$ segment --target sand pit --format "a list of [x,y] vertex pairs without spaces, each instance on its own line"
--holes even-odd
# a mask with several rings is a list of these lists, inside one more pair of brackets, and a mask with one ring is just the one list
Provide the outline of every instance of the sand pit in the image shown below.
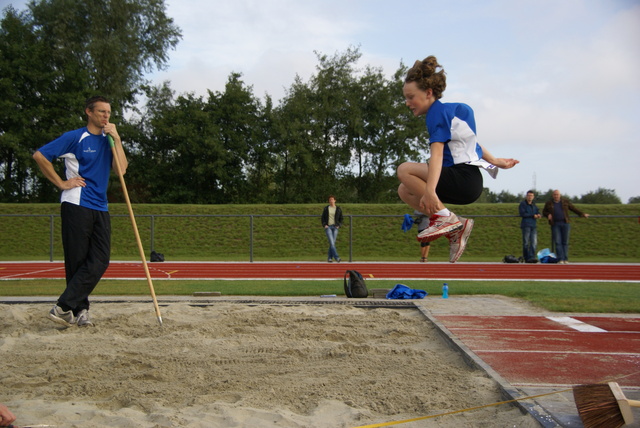
[[[45,424],[58,427],[345,427],[404,420],[502,401],[497,385],[482,372],[468,367],[457,353],[448,347],[435,329],[416,308],[362,308],[341,304],[303,304],[245,303],[226,301],[203,305],[188,301],[162,303],[163,328],[158,325],[151,302],[94,303],[91,311],[97,327],[61,329],[45,317],[51,303],[0,304],[0,380],[2,387],[0,398],[18,416],[17,425]],[[535,420],[506,403],[495,407],[397,425],[404,428],[421,427],[537,427]]]

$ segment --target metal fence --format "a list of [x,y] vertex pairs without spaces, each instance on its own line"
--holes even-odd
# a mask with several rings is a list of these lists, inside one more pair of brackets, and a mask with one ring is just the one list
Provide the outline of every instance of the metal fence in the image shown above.
[[[143,245],[150,252],[156,250],[156,240],[159,235],[166,236],[166,230],[158,229],[158,222],[165,218],[174,218],[193,219],[202,224],[207,218],[222,219],[243,219],[242,225],[237,226],[242,228],[242,234],[248,237],[248,249],[244,249],[244,238],[242,238],[244,255],[248,252],[249,262],[255,262],[256,241],[264,245],[264,230],[256,240],[256,224],[260,219],[273,218],[283,219],[284,224],[292,218],[309,218],[314,220],[308,224],[318,225],[314,222],[319,222],[319,215],[292,215],[276,214],[272,215],[252,214],[213,215],[203,214],[182,215],[178,214],[144,214],[135,216],[138,225],[146,219]],[[404,215],[345,215],[348,253],[348,261],[354,261],[354,243],[358,242],[358,248],[362,248],[362,241],[369,236],[363,228],[371,227],[370,224],[383,224],[377,227],[391,227],[399,229]],[[509,237],[509,245],[515,255],[522,249],[516,245],[521,244],[519,232],[520,217],[516,215],[464,215],[476,220],[477,224],[482,221],[492,221],[496,220],[504,222],[505,226],[501,228],[504,234]],[[14,217],[19,219],[36,218],[48,219],[48,253],[50,262],[54,260],[56,251],[61,254],[59,235],[56,230],[59,225],[60,214],[0,214],[2,218]],[[636,216],[616,216],[592,215],[589,219],[600,219],[607,222],[615,223],[616,219],[623,219],[626,225],[632,223],[637,219],[640,224],[640,219]],[[549,235],[545,228],[539,227],[539,238],[538,247],[543,248],[548,245],[543,242],[549,242],[549,247],[553,246]],[[635,227],[629,242],[635,243],[634,250],[637,254],[640,240],[639,228]],[[111,214],[112,219],[120,219],[119,221],[129,222],[128,215],[124,214]],[[315,232],[313,245],[323,245],[326,240],[323,236],[319,238]],[[181,236],[179,231],[172,231],[174,239],[189,239],[189,237]],[[415,242],[415,233],[407,234],[406,242]],[[278,226],[280,233],[288,233],[285,226]],[[477,239],[480,243],[484,240],[479,230]],[[24,241],[17,236],[14,241],[17,244]],[[584,234],[592,233],[587,229],[582,227]],[[588,242],[589,236],[583,236],[584,242]],[[9,236],[2,236],[3,241]],[[339,236],[344,237],[345,231]],[[574,235],[572,231],[572,244]],[[345,245],[343,240],[341,247]],[[380,222],[375,221],[380,218]],[[310,238],[301,238],[305,240]]]

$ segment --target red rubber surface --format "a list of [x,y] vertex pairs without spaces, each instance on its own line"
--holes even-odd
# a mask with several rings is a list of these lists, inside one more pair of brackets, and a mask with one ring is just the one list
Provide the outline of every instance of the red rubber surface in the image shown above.
[[607,331],[599,332],[581,332],[544,317],[534,316],[443,316],[436,316],[452,333],[511,384],[517,386],[546,385],[569,385],[598,383],[604,381],[616,381],[622,386],[640,387],[640,317],[572,317],[576,320]]

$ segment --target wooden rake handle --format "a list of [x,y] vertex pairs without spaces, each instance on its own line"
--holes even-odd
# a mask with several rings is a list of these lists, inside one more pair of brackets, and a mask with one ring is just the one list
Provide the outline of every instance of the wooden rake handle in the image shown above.
[[107,135],[108,140],[110,145],[123,192],[134,232],[139,252],[146,276],[153,302],[157,318],[160,325],[162,326],[162,319],[149,269],[147,264],[144,250],[142,244],[129,196],[119,160],[117,155],[114,141],[111,135]]
[[614,382],[608,382],[609,387],[615,398],[618,404],[621,413],[626,424],[632,424],[634,419],[631,407],[640,407],[640,401],[627,399],[624,394],[618,383]]

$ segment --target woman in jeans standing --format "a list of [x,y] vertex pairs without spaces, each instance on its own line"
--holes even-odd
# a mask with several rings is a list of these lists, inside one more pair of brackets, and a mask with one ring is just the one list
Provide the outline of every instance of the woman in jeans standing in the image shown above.
[[327,255],[329,264],[334,260],[339,263],[341,260],[335,246],[339,228],[343,221],[342,209],[336,205],[336,198],[331,194],[328,199],[329,204],[324,209],[321,217],[321,221],[325,231],[329,243],[328,256]]

